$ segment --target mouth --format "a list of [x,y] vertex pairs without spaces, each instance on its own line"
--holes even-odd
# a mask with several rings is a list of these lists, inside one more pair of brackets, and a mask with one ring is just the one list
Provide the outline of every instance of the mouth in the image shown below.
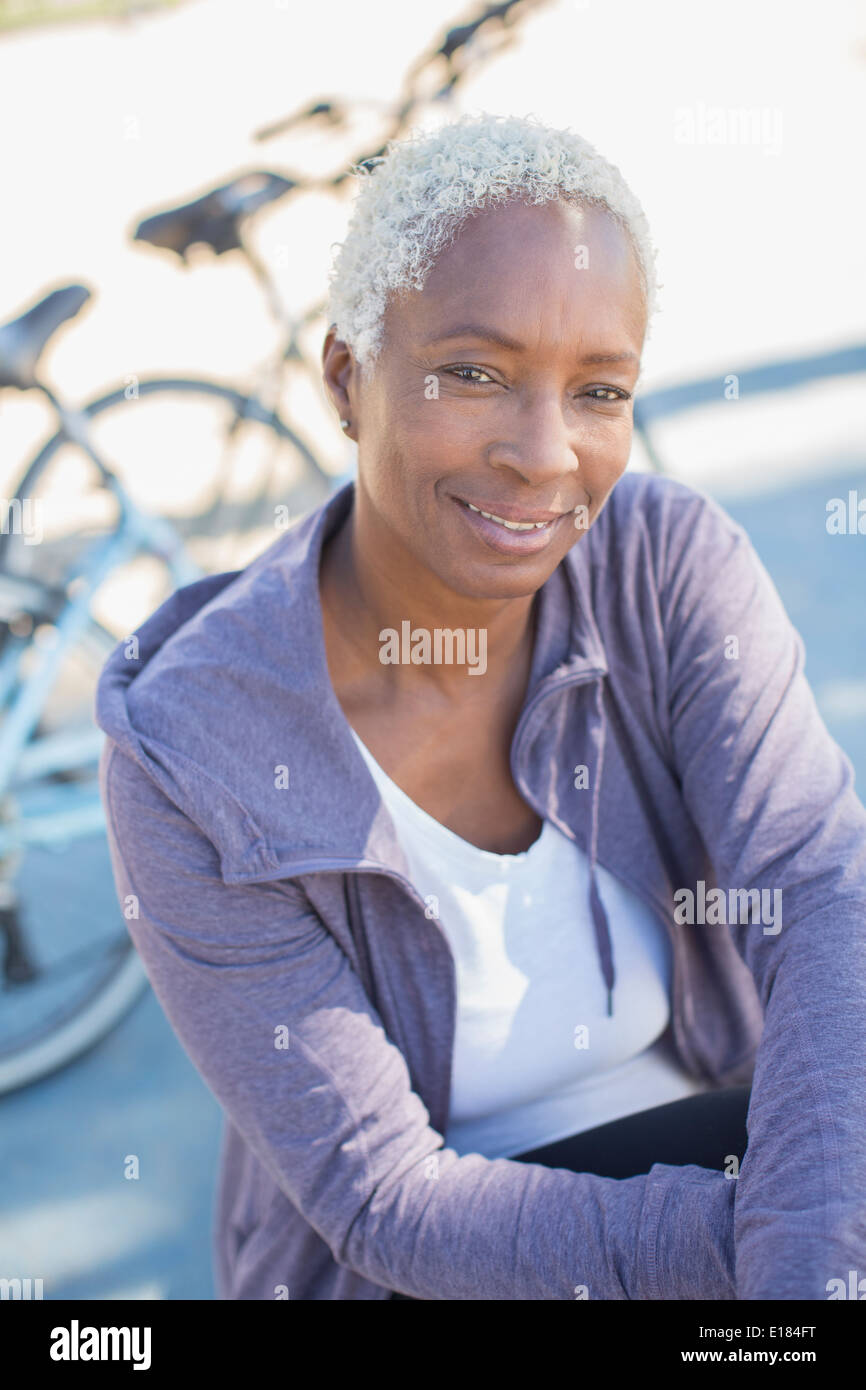
[[476,512],[490,520],[494,521],[510,530],[522,531],[540,528],[552,524],[553,517],[542,520],[511,520],[483,509],[466,501],[465,505],[471,510]]
[[515,555],[534,554],[548,544],[558,524],[571,513],[530,511],[503,504],[482,507],[459,497],[453,499],[477,536],[500,553]]

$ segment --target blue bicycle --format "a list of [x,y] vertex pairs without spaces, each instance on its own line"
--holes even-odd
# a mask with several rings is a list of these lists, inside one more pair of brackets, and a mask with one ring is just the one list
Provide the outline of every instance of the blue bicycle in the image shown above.
[[[56,331],[79,312],[91,295],[84,285],[67,285],[50,292],[15,320],[0,327],[0,390],[40,390],[57,414],[58,428],[23,471],[0,534],[0,1091],[8,1091],[54,1071],[107,1033],[145,987],[146,977],[117,911],[96,774],[103,736],[92,718],[96,678],[110,651],[177,587],[216,570],[240,568],[276,536],[275,526],[319,503],[339,480],[325,470],[297,431],[259,397],[209,380],[157,378],[128,382],[77,410],[62,401],[39,376],[39,357]],[[239,220],[247,212],[239,191],[234,214]]]

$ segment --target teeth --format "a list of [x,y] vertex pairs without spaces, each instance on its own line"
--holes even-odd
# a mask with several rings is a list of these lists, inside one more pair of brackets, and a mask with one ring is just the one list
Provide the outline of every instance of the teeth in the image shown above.
[[487,513],[467,502],[466,505],[472,510],[477,512],[483,516],[494,521],[510,530],[521,530],[540,529],[548,525],[548,522],[524,522],[526,523],[508,521],[493,514]]

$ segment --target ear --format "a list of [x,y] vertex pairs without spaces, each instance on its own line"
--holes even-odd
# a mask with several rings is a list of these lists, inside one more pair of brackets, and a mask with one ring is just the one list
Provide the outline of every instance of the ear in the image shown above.
[[359,369],[351,349],[345,341],[337,336],[336,325],[332,324],[328,330],[323,344],[322,357],[323,380],[326,392],[334,406],[340,419],[347,419],[351,422],[354,417],[354,404],[352,398],[352,388],[357,379]]

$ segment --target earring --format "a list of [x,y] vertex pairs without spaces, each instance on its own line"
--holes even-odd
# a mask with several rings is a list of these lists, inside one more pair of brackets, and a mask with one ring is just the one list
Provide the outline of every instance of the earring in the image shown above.
[[349,427],[350,421],[347,419],[341,419],[340,423],[342,428],[345,429]]

